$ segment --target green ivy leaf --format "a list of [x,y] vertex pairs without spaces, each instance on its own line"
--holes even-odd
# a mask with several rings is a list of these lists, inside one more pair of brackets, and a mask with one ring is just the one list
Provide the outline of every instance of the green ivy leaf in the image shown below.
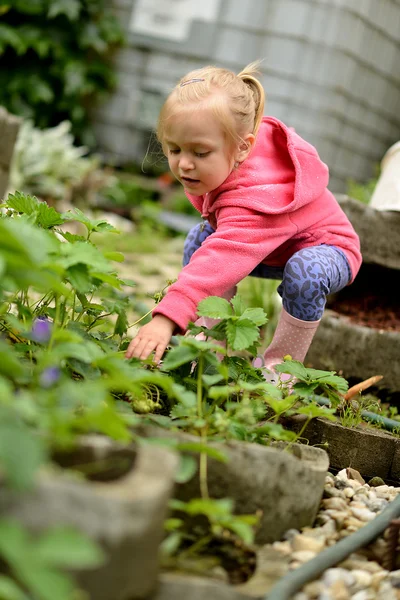
[[81,2],[78,0],[53,0],[50,2],[49,9],[47,15],[50,20],[60,15],[64,15],[71,21],[77,21],[79,17],[81,9]]
[[26,50],[26,44],[23,38],[15,27],[12,27],[4,23],[0,23],[0,53],[3,53],[7,46],[11,46],[13,48],[17,55],[22,55]]
[[228,321],[226,325],[227,339],[229,346],[234,350],[244,350],[253,344],[259,337],[259,329],[253,322],[248,319],[243,319],[241,318],[234,322]]
[[233,310],[231,305],[226,299],[215,296],[211,296],[199,302],[197,313],[199,316],[203,316],[220,319],[228,318],[233,316]]

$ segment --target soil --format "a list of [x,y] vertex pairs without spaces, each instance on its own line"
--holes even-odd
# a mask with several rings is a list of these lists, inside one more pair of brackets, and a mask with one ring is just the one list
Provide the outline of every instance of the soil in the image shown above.
[[397,294],[400,284],[400,270],[390,269],[376,265],[363,264],[355,280],[351,285],[346,287],[329,301],[327,307],[348,318],[356,324],[386,331],[400,332],[400,302]]
[[400,332],[400,321],[399,302],[397,297],[389,302],[387,298],[385,303],[380,297],[372,293],[367,296],[359,297],[339,297],[329,305],[329,308],[347,317],[356,324],[387,331]]

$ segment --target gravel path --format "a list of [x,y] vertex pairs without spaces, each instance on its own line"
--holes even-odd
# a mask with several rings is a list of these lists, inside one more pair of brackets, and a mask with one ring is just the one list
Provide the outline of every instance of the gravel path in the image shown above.
[[[290,570],[298,567],[312,559],[320,552],[361,528],[370,521],[400,494],[400,487],[381,485],[374,486],[364,483],[358,472],[351,469],[344,469],[336,475],[327,474],[322,502],[314,527],[307,527],[300,531],[290,530],[284,535],[284,540],[264,546],[259,553],[257,570],[252,580],[241,586],[243,592],[256,597],[266,593],[278,579]],[[293,596],[293,600],[400,600],[400,540],[399,540],[392,570],[388,570],[388,560],[393,557],[387,550],[388,529],[385,534],[366,547],[350,555],[345,561],[333,568],[327,569],[320,578],[309,583],[299,592]]]

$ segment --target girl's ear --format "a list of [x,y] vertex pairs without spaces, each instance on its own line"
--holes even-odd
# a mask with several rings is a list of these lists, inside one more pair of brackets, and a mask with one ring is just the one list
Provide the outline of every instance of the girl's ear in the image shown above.
[[244,137],[239,146],[235,155],[235,161],[241,163],[246,159],[253,147],[256,139],[255,134],[249,133]]

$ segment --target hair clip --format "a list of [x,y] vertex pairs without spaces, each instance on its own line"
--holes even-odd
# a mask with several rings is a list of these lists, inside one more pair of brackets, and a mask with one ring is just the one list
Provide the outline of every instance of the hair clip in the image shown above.
[[180,84],[180,87],[182,87],[191,83],[197,82],[201,82],[206,80],[202,78],[192,78],[192,79],[185,81]]

